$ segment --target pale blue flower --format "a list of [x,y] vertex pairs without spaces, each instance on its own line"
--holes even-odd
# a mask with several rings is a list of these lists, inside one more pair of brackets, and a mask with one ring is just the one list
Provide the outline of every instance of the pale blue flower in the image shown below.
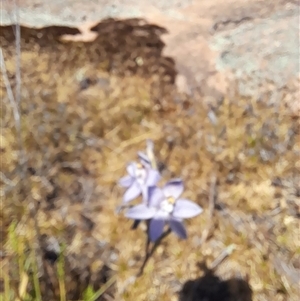
[[174,231],[180,238],[185,239],[187,238],[186,230],[183,224],[183,219],[195,217],[203,211],[201,207],[195,203],[187,199],[179,198],[184,189],[182,181],[179,179],[174,179],[167,183],[162,189],[157,187],[149,187],[149,199],[148,204],[144,203],[133,207],[128,210],[126,214],[126,217],[137,220],[146,220],[151,219],[149,227],[149,234],[151,241],[155,241],[162,235],[165,224],[168,223],[172,231]]
[[123,196],[123,203],[127,203],[131,201],[141,195],[142,195],[144,204],[148,202],[148,191],[149,187],[156,185],[161,178],[160,173],[156,170],[151,168],[150,162],[145,154],[139,152],[139,157],[142,163],[137,163],[133,162],[128,165],[127,168],[128,175],[124,177],[119,180],[119,184],[123,187],[127,188],[127,189]]

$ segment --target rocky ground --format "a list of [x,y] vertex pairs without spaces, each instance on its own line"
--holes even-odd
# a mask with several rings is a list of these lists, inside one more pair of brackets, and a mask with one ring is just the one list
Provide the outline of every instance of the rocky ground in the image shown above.
[[[1,76],[1,183],[1,267],[5,273],[1,276],[0,289],[10,287],[12,291],[26,291],[33,299],[36,292],[33,275],[37,272],[44,300],[58,300],[62,294],[62,282],[68,300],[78,300],[86,296],[87,287],[98,290],[113,277],[113,283],[98,300],[214,300],[297,300],[299,280],[299,101],[299,39],[298,26],[299,4],[295,1],[211,1],[111,1],[59,1],[21,0],[17,8],[21,25],[21,64],[16,66],[14,22],[16,7],[9,1],[2,1],[0,39],[7,75],[14,92],[17,86],[16,70],[20,68],[22,79],[20,112],[22,117],[21,146],[25,150],[26,168],[19,162],[22,154],[5,82]],[[137,150],[144,149],[147,137],[154,140],[156,153],[164,175],[168,178],[180,175],[186,182],[186,197],[193,199],[206,210],[202,216],[188,223],[189,238],[185,243],[172,236],[159,248],[141,278],[131,281],[141,263],[141,251],[144,247],[143,228],[130,232],[131,223],[115,213],[122,193],[115,183],[124,174],[127,161],[135,160]],[[224,262],[217,264],[222,255],[226,254]],[[59,255],[64,254],[63,270]]]

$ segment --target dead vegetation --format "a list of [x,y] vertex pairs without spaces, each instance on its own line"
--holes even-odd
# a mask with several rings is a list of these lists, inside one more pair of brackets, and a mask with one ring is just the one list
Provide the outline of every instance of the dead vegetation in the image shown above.
[[[267,99],[242,99],[234,93],[211,104],[203,103],[201,93],[195,93],[191,99],[179,94],[172,85],[175,75],[173,61],[161,56],[162,43],[157,32],[163,30],[132,20],[125,23],[109,20],[99,29],[100,35],[94,43],[61,42],[58,36],[66,31],[61,28],[48,28],[37,30],[22,28],[21,52],[21,125],[22,139],[27,158],[26,175],[22,177],[19,162],[20,156],[11,105],[8,100],[7,90],[1,77],[1,246],[2,286],[26,295],[26,291],[33,299],[37,294],[34,274],[38,275],[43,300],[58,300],[65,291],[67,300],[82,300],[88,286],[97,290],[113,276],[116,282],[99,298],[103,300],[178,300],[177,294],[184,282],[198,276],[197,262],[204,261],[210,266],[228,246],[234,246],[232,253],[216,267],[216,273],[225,280],[235,277],[248,278],[254,301],[275,300],[297,300],[299,280],[299,209],[300,203],[299,170],[300,166],[299,119],[291,117],[283,103],[268,104]],[[204,214],[188,223],[189,240],[180,242],[175,236],[169,238],[150,261],[143,276],[131,284],[128,280],[138,269],[142,259],[143,242],[142,228],[130,232],[131,222],[114,213],[121,194],[115,182],[124,174],[126,162],[136,159],[136,151],[144,147],[147,138],[153,139],[162,172],[167,178],[181,176],[186,184],[186,197],[195,201],[206,209]],[[3,48],[8,77],[14,91],[16,87],[15,45],[12,27],[1,29],[0,41]],[[32,219],[32,202],[37,207],[37,215]],[[57,260],[63,245],[65,249],[63,260]]]

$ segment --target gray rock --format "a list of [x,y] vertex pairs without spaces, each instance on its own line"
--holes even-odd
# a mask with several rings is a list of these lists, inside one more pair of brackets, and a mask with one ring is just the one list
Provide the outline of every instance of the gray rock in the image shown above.
[[216,69],[221,72],[230,69],[237,80],[240,94],[250,96],[256,96],[258,91],[265,90],[262,86],[266,86],[270,83],[274,84],[278,90],[285,87],[291,79],[299,77],[300,72],[299,65],[300,52],[299,47],[299,9],[295,5],[291,9],[273,14],[270,18],[266,19],[257,20],[243,24],[231,30],[216,34],[211,43],[213,48],[220,52],[220,55],[216,61]]

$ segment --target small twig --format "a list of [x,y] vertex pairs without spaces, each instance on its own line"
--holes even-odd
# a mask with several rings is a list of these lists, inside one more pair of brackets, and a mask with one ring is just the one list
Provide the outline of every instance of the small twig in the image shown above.
[[25,165],[26,160],[24,152],[22,139],[21,130],[21,120],[18,103],[17,103],[15,98],[8,78],[6,66],[5,62],[2,48],[0,48],[0,63],[2,75],[6,89],[9,101],[13,111],[13,113],[17,138],[18,147],[20,152],[20,164],[22,168],[22,178],[24,178],[25,174],[26,173],[24,163]]
[[5,184],[11,187],[14,187],[16,184],[11,180],[6,177],[4,173],[0,171],[0,180]]
[[164,160],[165,164],[165,166],[169,166],[169,162],[172,156],[174,148],[175,148],[175,143],[173,138],[169,138],[168,140],[167,138],[167,143],[168,147],[167,156]]
[[213,174],[212,178],[211,176],[211,181],[209,195],[209,211],[208,222],[206,227],[203,232],[201,242],[201,244],[204,244],[206,241],[208,237],[212,227],[213,223],[214,210],[215,206],[216,196],[216,188],[217,178],[215,174]]
[[21,37],[20,22],[18,4],[18,0],[15,0],[14,3],[15,12],[15,16],[16,20],[15,19],[16,34],[15,32],[16,38],[15,40],[16,44],[16,100],[18,104],[20,103],[21,99]]
[[155,159],[154,150],[154,145],[152,140],[148,139],[147,142],[146,152],[148,157],[150,160],[152,168],[157,170],[157,164]]
[[213,270],[219,265],[234,251],[235,247],[235,245],[233,244],[231,244],[223,250],[219,256],[212,262],[210,269]]
[[287,278],[291,284],[300,286],[300,269],[297,269],[291,265],[287,264],[284,260],[277,255],[273,254],[270,257],[271,261],[273,264],[278,273]]
[[13,112],[15,123],[16,130],[19,131],[21,127],[20,124],[20,116],[18,107],[14,97],[12,89],[8,78],[6,66],[3,53],[2,46],[0,49],[0,62],[1,70],[4,82],[10,103],[13,110]]
[[17,140],[18,148],[20,153],[19,160],[19,164],[21,168],[21,184],[24,191],[29,191],[29,205],[30,216],[34,222],[35,231],[39,245],[39,249],[41,258],[42,266],[41,266],[43,274],[45,277],[48,287],[53,287],[52,283],[49,276],[43,260],[42,259],[42,240],[37,218],[38,208],[35,202],[30,194],[31,188],[25,185],[29,183],[30,187],[30,181],[26,181],[27,167],[27,158],[23,144],[22,136],[21,115],[20,111],[21,91],[21,67],[20,69],[21,61],[21,35],[19,19],[19,15],[18,0],[14,0],[15,17],[16,17],[15,24],[16,22],[15,29],[16,57],[16,94],[14,98],[14,96],[10,82],[7,74],[7,70],[3,53],[2,46],[0,49],[0,66],[2,75],[6,89],[7,93],[8,99],[12,108],[15,125]]

